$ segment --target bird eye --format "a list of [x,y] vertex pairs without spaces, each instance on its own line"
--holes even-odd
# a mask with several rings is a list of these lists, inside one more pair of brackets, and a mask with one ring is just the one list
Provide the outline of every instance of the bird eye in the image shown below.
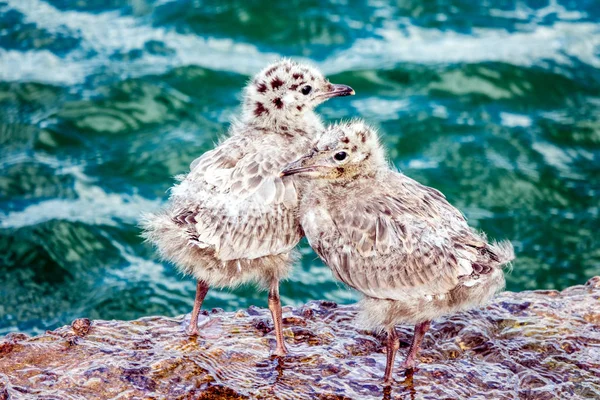
[[303,87],[301,91],[303,95],[307,95],[311,92],[312,88],[310,85],[306,85],[308,86]]
[[338,161],[342,161],[347,158],[347,153],[343,151],[341,152],[339,152],[334,155],[334,159]]

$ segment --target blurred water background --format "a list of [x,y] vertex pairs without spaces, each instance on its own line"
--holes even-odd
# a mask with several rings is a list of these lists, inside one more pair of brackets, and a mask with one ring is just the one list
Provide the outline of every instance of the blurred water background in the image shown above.
[[[335,82],[353,86],[356,97],[331,100],[318,109],[328,121],[361,115],[381,128],[393,162],[408,175],[443,191],[468,217],[471,224],[495,238],[509,238],[515,245],[518,257],[508,278],[508,289],[565,288],[600,273],[599,205],[600,177],[600,2],[593,0],[465,0],[333,1],[67,0],[0,0],[0,334],[15,330],[34,333],[70,322],[77,317],[130,319],[150,314],[175,315],[191,311],[195,283],[156,259],[153,250],[139,239],[138,214],[161,207],[176,174],[185,172],[193,158],[211,148],[238,110],[240,91],[251,74],[281,56],[312,60]],[[358,297],[333,281],[330,273],[304,243],[302,261],[282,287],[283,304],[299,304],[315,298],[349,303]],[[210,291],[205,305],[233,310],[253,304],[266,306],[266,295],[245,286],[234,291]]]

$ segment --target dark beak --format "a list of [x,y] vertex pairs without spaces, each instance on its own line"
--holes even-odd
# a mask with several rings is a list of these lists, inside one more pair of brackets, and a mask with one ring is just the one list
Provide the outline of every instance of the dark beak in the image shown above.
[[305,166],[306,162],[312,158],[312,154],[308,156],[305,156],[293,162],[288,164],[280,173],[280,177],[292,175],[304,172],[314,171],[317,168],[314,166]]
[[299,168],[287,168],[280,172],[280,177],[288,176],[293,175],[304,172],[308,172],[316,170],[316,168],[314,167],[301,167]]
[[332,84],[329,91],[325,92],[320,96],[327,98],[346,96],[354,95],[355,91],[350,87],[346,85],[336,84]]

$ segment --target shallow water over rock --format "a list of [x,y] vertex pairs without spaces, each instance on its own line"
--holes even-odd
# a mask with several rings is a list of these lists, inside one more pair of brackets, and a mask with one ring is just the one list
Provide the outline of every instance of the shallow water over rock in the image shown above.
[[[201,335],[194,339],[184,334],[185,318],[150,317],[132,321],[92,321],[80,319],[65,327],[34,337],[12,332],[0,342],[0,399],[22,399],[35,397],[47,399],[247,399],[379,399],[383,398],[434,399],[545,399],[600,398],[600,277],[595,277],[584,286],[576,286],[562,291],[504,292],[487,308],[435,321],[424,342],[419,368],[411,373],[397,369],[394,386],[385,390],[381,383],[385,362],[383,337],[355,329],[355,306],[340,306],[331,302],[311,302],[299,308],[284,308],[285,337],[292,354],[281,359],[269,356],[274,340],[269,311],[253,307],[231,314],[217,309],[205,313]],[[411,327],[399,328],[401,345],[397,366],[406,351],[412,334]]]

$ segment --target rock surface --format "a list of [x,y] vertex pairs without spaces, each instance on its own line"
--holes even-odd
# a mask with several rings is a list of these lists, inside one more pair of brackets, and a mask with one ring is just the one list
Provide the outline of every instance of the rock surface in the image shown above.
[[281,360],[271,357],[269,351],[275,344],[268,310],[256,308],[230,313],[215,310],[207,315],[199,338],[189,338],[184,334],[184,318],[149,317],[133,321],[93,321],[78,319],[72,325],[35,337],[11,333],[0,341],[0,400],[19,399],[324,399],[555,399],[600,398],[600,276],[583,285],[560,291],[540,291],[502,294],[487,308],[435,321],[424,342],[419,368],[412,373],[405,373],[398,366],[408,346],[413,329],[403,326],[398,328],[402,343],[398,359],[395,383],[389,390],[380,385],[385,363],[383,337],[356,329],[353,320],[355,306],[340,306],[326,302],[314,302],[297,309],[284,308],[286,340],[292,353]]

